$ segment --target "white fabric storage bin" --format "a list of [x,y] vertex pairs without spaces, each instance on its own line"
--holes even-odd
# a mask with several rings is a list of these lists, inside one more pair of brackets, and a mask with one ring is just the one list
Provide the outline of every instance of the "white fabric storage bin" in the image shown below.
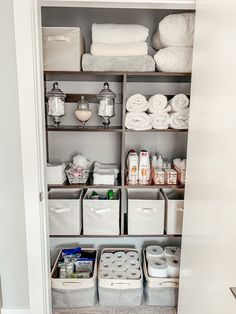
[[43,27],[42,33],[43,37],[43,55],[44,71],[81,71],[81,62],[82,56],[84,52],[84,41],[81,32],[80,28],[70,27]]
[[[103,306],[138,306],[141,304],[143,295],[143,278],[142,269],[140,266],[140,272],[141,274],[140,279],[105,279],[98,277],[98,284],[99,304]],[[133,251],[139,253],[138,251],[132,248],[107,248],[102,250],[101,254],[110,252],[114,253],[117,251],[126,251],[124,252]],[[100,270],[100,263],[99,268],[98,275]],[[140,255],[139,260],[140,262]]]
[[184,209],[184,189],[162,189],[166,202],[166,212],[165,225],[166,233],[169,234],[182,234],[183,217]]
[[[94,189],[88,189],[83,199],[83,235],[119,235],[120,231],[120,191],[113,189],[115,197],[115,200],[97,200],[89,199],[91,194]],[[106,194],[108,190],[102,189],[97,189],[96,192]]]
[[62,251],[61,250],[52,270],[51,275],[52,299],[52,308],[70,308],[85,307],[94,306],[97,301],[97,250],[84,248],[82,249],[84,250],[96,253],[96,259],[94,265],[93,277],[86,279],[64,279],[56,278],[57,267],[58,261],[61,255]]
[[48,202],[49,224],[49,231],[50,235],[76,235],[81,234],[82,222],[81,207],[82,189],[74,189],[68,188],[66,189],[51,189],[48,194]]
[[140,189],[128,189],[128,235],[149,235],[164,234],[164,219],[165,203],[164,198],[159,189],[150,189],[146,188],[142,190]]
[[149,277],[147,269],[146,250],[144,250],[143,253],[143,261],[144,283],[144,293],[146,301],[147,304],[153,306],[163,306],[167,307],[172,306],[177,306],[178,301],[178,297],[179,279],[177,278],[155,278]]

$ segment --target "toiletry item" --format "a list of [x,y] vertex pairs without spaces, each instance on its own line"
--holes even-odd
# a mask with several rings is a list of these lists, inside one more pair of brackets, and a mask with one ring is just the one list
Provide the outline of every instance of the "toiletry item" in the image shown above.
[[149,183],[150,177],[150,165],[149,154],[147,151],[143,150],[140,152],[139,159],[139,183],[144,185]]
[[152,168],[156,168],[157,166],[157,157],[158,156],[154,155],[153,154],[151,164]]
[[166,184],[172,184],[176,185],[177,183],[177,172],[173,169],[165,169],[165,180]]
[[157,168],[159,169],[163,169],[164,163],[161,155],[159,155],[157,162]]
[[138,161],[139,159],[137,154],[136,151],[132,150],[128,153],[127,163],[128,169],[128,183],[132,185],[134,185],[138,183]]
[[77,105],[77,109],[75,111],[76,118],[82,123],[82,127],[85,127],[85,123],[90,119],[92,115],[92,111],[90,110],[88,101],[86,100],[84,96],[81,96],[81,100],[79,101]]
[[152,259],[161,258],[163,258],[164,254],[163,248],[161,246],[155,245],[151,245],[146,248],[146,258],[148,261]]
[[150,277],[158,278],[165,278],[168,276],[168,272],[167,263],[166,261],[160,258],[154,258],[156,259],[149,260],[148,263],[148,273]]
[[154,184],[160,185],[164,185],[165,183],[165,174],[164,170],[159,169],[155,168],[153,170],[153,180]]
[[107,199],[109,200],[113,200],[114,198],[114,194],[113,190],[109,190],[107,193]]

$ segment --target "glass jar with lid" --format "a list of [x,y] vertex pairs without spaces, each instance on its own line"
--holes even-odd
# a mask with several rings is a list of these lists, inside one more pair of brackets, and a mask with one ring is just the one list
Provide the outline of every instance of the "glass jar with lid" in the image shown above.
[[55,126],[59,127],[61,120],[61,118],[65,115],[65,111],[64,107],[66,95],[60,88],[59,90],[58,84],[56,81],[53,85],[53,88],[46,94],[48,109],[48,115],[52,117],[53,123],[54,121]]
[[99,103],[98,115],[104,119],[103,125],[105,126],[103,127],[109,127],[110,125],[110,118],[111,118],[115,116],[115,102],[116,94],[109,88],[109,84],[106,82],[105,81],[103,88],[99,93],[97,96]]
[[86,122],[91,118],[92,114],[92,112],[90,108],[89,109],[89,104],[87,100],[86,100],[84,96],[81,96],[81,98],[79,102],[77,104],[77,109],[75,111],[76,118],[82,123],[82,127],[85,128],[86,126]]

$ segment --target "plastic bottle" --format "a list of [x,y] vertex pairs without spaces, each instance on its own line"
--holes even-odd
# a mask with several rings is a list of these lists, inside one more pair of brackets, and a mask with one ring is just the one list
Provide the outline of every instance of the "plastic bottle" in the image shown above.
[[147,151],[143,150],[140,152],[139,159],[139,183],[142,184],[148,184],[150,179],[150,163],[149,154]]
[[163,169],[164,165],[164,163],[161,155],[159,155],[157,162],[157,168],[159,169]]

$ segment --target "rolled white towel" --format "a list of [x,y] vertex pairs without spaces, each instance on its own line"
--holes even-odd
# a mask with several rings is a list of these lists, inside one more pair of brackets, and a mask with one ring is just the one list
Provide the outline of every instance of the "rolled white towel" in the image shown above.
[[167,97],[161,94],[156,94],[152,96],[148,99],[149,106],[148,110],[150,113],[167,112],[171,110],[171,107],[169,106],[168,105]]
[[192,48],[184,47],[168,47],[163,49],[162,49],[157,52],[154,57],[156,64],[157,68],[159,71],[168,72],[188,72],[190,73],[192,69],[192,53],[193,49]]
[[115,56],[121,57],[119,56],[140,56],[147,55],[148,51],[148,46],[146,42],[136,42],[134,43],[123,43],[117,44],[93,43],[90,50],[91,54],[95,56],[106,56],[110,57]]
[[139,131],[143,130],[147,130],[152,129],[152,125],[151,124],[149,115],[144,112],[128,112],[126,115],[125,120],[125,124],[126,128],[135,130]]
[[187,109],[182,111],[170,113],[170,127],[176,129],[188,129],[189,115],[189,110]]
[[143,112],[147,110],[149,105],[148,101],[147,101],[146,97],[140,94],[134,94],[127,99],[126,106],[127,111],[132,112]]
[[166,112],[161,112],[152,114],[149,115],[151,123],[154,129],[167,129],[169,126],[169,114]]
[[168,102],[171,107],[172,111],[181,111],[185,109],[189,106],[189,98],[184,94],[178,94],[173,97],[173,98],[168,101],[170,102]]
[[146,40],[148,36],[149,32],[148,28],[145,27],[141,25],[131,24],[98,24],[94,23],[92,26],[92,42],[95,43],[109,43],[113,44],[126,43],[141,42]]
[[152,42],[152,47],[158,50],[165,47],[192,47],[193,45],[194,32],[195,18],[195,13],[182,13],[178,14],[172,14],[165,17],[159,24],[158,31],[154,34]]

